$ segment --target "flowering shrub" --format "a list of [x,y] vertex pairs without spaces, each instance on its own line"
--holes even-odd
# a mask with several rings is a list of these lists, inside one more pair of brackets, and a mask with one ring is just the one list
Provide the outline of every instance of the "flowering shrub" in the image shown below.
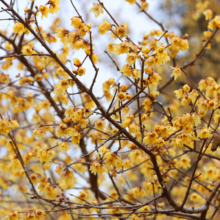
[[[45,1],[45,5],[32,0],[23,11],[16,10],[16,1],[0,0],[2,19],[10,22],[8,29],[0,31],[1,42],[0,49],[1,54],[0,95],[0,218],[6,220],[38,220],[109,219],[113,220],[126,219],[138,220],[153,219],[220,219],[220,202],[219,197],[220,189],[220,135],[219,131],[220,117],[220,81],[218,75],[210,72],[218,70],[219,60],[213,61],[219,41],[220,16],[217,12],[219,1],[183,1],[189,11],[193,8],[194,12],[182,20],[188,33],[179,34],[165,29],[163,24],[148,13],[152,2],[143,0],[122,0],[122,3],[134,7],[153,24],[158,25],[160,29],[152,29],[149,34],[140,35],[137,42],[132,39],[129,24],[123,22],[99,0],[92,4],[86,12],[90,19],[82,15],[74,0],[70,0],[73,17],[69,18],[68,28],[62,26],[60,17],[54,17],[65,4],[58,0]],[[103,78],[102,85],[97,85],[97,79],[102,73],[102,65],[106,68],[111,64],[112,78]],[[39,21],[46,21],[51,15],[55,20],[49,29],[39,25]],[[167,0],[164,7],[175,8],[181,1],[172,2]],[[112,39],[103,46],[96,48],[94,41],[102,44],[103,39]],[[102,23],[94,25],[100,16],[106,16]],[[200,24],[205,22],[204,29],[196,31]],[[199,46],[192,44],[193,36]],[[97,92],[102,93],[101,97],[97,96]],[[201,62],[204,57],[208,59]],[[103,55],[107,58],[104,62]],[[93,33],[97,30],[97,36]]]

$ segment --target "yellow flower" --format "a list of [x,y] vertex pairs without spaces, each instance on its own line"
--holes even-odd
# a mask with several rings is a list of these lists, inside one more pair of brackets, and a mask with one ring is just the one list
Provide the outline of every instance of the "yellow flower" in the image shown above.
[[181,166],[186,169],[191,167],[191,163],[190,165],[191,161],[191,160],[188,155],[183,155],[180,159]]
[[80,191],[80,192],[77,199],[75,200],[79,203],[84,203],[84,201],[89,201],[89,200],[91,197],[91,195],[90,195],[88,190],[82,190],[84,191]]
[[99,33],[103,35],[104,34],[111,29],[111,24],[106,20],[105,19],[103,24],[99,24]]
[[61,0],[50,0],[49,3],[50,4],[49,8],[49,12],[53,14],[53,13],[57,14],[57,13],[60,9],[59,5],[60,1]]
[[126,170],[127,169],[133,166],[133,165],[130,159],[126,158],[123,162],[123,166]]
[[59,80],[61,81],[57,84],[56,88],[60,88],[62,90],[67,90],[69,86],[69,84],[67,80],[63,79],[64,80]]
[[143,1],[141,5],[141,10],[143,10],[141,11],[146,10],[147,12],[149,5],[147,2]]
[[54,42],[54,43],[57,42],[57,38],[49,33],[48,33],[45,35],[42,36],[46,39],[44,40],[48,40],[46,41],[50,44]]
[[134,53],[130,53],[127,55],[127,59],[126,60],[129,65],[133,65],[135,62],[137,58],[137,55]]
[[105,121],[102,119],[98,119],[97,121],[96,119],[95,126],[96,128],[102,131],[104,130],[105,125]]
[[205,178],[209,180],[210,180],[216,177],[217,174],[218,176],[218,169],[215,167],[211,166],[209,167],[204,167],[205,174]]
[[190,88],[186,83],[183,87],[183,91],[185,92],[189,92],[190,90]]
[[96,63],[97,65],[97,62],[99,55],[93,53],[92,55],[92,59],[95,65]]
[[144,122],[148,119],[149,119],[149,116],[151,115],[147,114],[142,114],[141,117],[141,121]]
[[50,149],[50,151],[48,151],[45,149],[38,149],[37,152],[37,157],[40,158],[41,163],[42,162],[48,162],[52,161],[53,153]]
[[119,44],[116,44],[115,47],[115,53],[118,55],[122,54],[127,53],[129,52],[130,44],[126,41],[123,42]]
[[[56,29],[57,35],[58,36],[56,37],[61,38],[61,42],[63,42],[65,44],[73,38],[75,39],[78,34],[75,33],[77,32],[70,32],[64,28],[58,28]],[[70,35],[71,37],[70,39],[68,38]],[[73,35],[70,34],[72,33]],[[74,42],[75,44],[75,41]]]
[[136,2],[136,0],[124,0],[130,3],[131,4],[135,4]]
[[61,174],[63,171],[62,166],[60,165],[56,167],[55,172],[60,175],[61,175]]
[[124,101],[126,98],[126,93],[125,92],[121,92],[117,94],[117,96],[116,100],[119,101]]
[[74,58],[73,61],[74,65],[78,67],[82,66],[81,65],[81,61],[77,58]]
[[111,169],[112,166],[112,168],[116,167],[117,169],[121,169],[122,167],[122,161],[119,155],[116,154],[112,152],[107,152],[104,156],[105,163],[105,167],[108,169]]
[[203,34],[206,38],[210,38],[212,34],[212,32],[210,31],[204,31]]
[[143,47],[141,50],[142,54],[145,56],[147,56],[148,55],[150,51],[148,47]]
[[70,148],[67,142],[62,142],[58,144],[58,150],[61,151],[68,151]]
[[141,187],[135,187],[134,189],[133,187],[133,191],[135,195],[135,196],[142,197],[146,196],[146,191]]
[[126,100],[130,100],[132,97],[129,93],[126,93]]
[[146,205],[144,206],[140,209],[140,210],[144,212],[146,212],[147,210],[147,212],[151,211],[151,210],[150,206]]
[[215,18],[210,21],[208,25],[208,29],[214,30],[216,27],[219,28],[220,28],[220,16],[218,15],[216,16],[215,17]]
[[174,67],[170,67],[174,70],[173,71],[171,75],[172,76],[174,76],[175,81],[181,74],[181,70],[177,65],[174,69]]
[[179,46],[181,43],[181,38],[179,36],[175,36],[171,38],[172,47],[173,46]]
[[151,56],[147,58],[144,63],[146,65],[148,65],[148,67],[153,67],[154,68],[156,64],[156,59],[152,56]]
[[73,122],[77,122],[81,120],[83,117],[83,109],[79,108],[77,108],[70,116]]
[[12,43],[11,45],[8,41],[5,45],[5,48],[8,50],[12,50],[13,48]]
[[33,54],[34,51],[33,51],[31,46],[25,46],[22,48],[22,52],[23,54],[28,56]]
[[8,74],[7,75],[3,73],[0,73],[0,82],[7,84],[9,84],[10,80],[10,78]]
[[144,99],[142,103],[143,105],[147,112],[148,111],[152,108],[152,106],[153,104],[151,99],[150,98],[146,98],[145,101]]
[[205,19],[208,20],[212,19],[213,14],[212,10],[208,9],[204,11],[203,14],[205,15]]
[[201,120],[198,114],[196,113],[192,113],[193,122],[194,122],[197,127],[199,124],[201,124]]
[[198,133],[198,137],[202,138],[201,139],[205,138],[209,138],[210,137],[210,133],[208,128],[204,127],[200,129]]
[[[120,38],[127,37],[127,31],[128,33],[127,24],[123,24],[125,25],[119,25],[115,31],[116,31],[116,33]],[[112,32],[111,34],[115,36],[114,32],[113,34]]]
[[156,145],[158,148],[162,148],[164,146],[165,142],[163,138],[158,138],[156,141]]
[[85,47],[86,46],[84,41],[80,39],[78,40],[72,44],[71,45],[72,49],[77,49],[75,50],[83,49],[84,48],[85,49],[85,53],[88,55],[90,55],[90,48],[89,47],[85,48]]
[[179,47],[181,51],[184,51],[188,49],[189,48],[188,41],[187,39],[182,39],[180,44]]
[[36,218],[40,220],[40,219],[44,219],[43,218],[45,214],[46,213],[42,210],[38,209],[36,211],[35,209],[35,214]]
[[88,120],[86,118],[82,118],[79,122],[80,127],[82,128],[86,128],[88,123]]
[[215,123],[218,124],[220,121],[220,113],[219,109],[215,111],[213,118]]
[[144,136],[143,143],[147,145],[155,144],[157,140],[158,136],[158,134],[154,131],[150,131],[150,133],[149,131],[145,137]]
[[41,140],[44,138],[45,140],[46,136],[47,135],[45,135],[43,130],[40,128],[34,128],[33,131],[32,137],[38,137],[40,141]]
[[137,79],[141,78],[141,71],[138,69],[133,69],[132,72],[132,77],[134,80]]
[[177,98],[177,99],[181,99],[182,98],[184,94],[183,89],[178,89],[180,90],[175,90],[174,92]]
[[60,187],[65,190],[66,189],[73,188],[76,182],[76,180],[74,176],[74,174],[71,170],[67,169],[63,172],[62,172],[60,177],[59,184]]
[[132,121],[133,119],[134,121],[134,116],[133,115],[129,115],[128,118],[127,116],[125,120],[123,120],[122,125],[122,127],[128,127],[129,125]]
[[43,76],[42,78],[42,75],[38,74],[35,75],[35,80],[38,82],[42,80]]
[[39,7],[39,11],[42,15],[41,14],[41,18],[42,20],[44,16],[45,17],[47,18],[49,11],[49,7],[48,9],[47,5],[42,5]]
[[86,118],[87,117],[93,113],[91,109],[89,108],[84,108],[84,113]]
[[75,28],[79,28],[82,22],[80,18],[77,16],[75,16],[71,18],[71,25],[75,27]]
[[77,74],[80,76],[84,75],[86,73],[86,69],[82,67],[79,67],[77,71]]
[[27,30],[22,23],[16,23],[13,27],[14,32],[17,33],[23,33],[27,31]]
[[131,76],[132,72],[132,69],[130,65],[126,64],[125,64],[120,71],[121,72],[122,72],[124,76],[128,77]]
[[100,16],[101,12],[103,15],[104,11],[103,8],[99,3],[93,3],[93,6],[89,11],[94,13],[96,18],[99,16]]
[[129,155],[129,157],[132,162],[137,164],[140,163],[142,156],[143,156],[141,150],[137,149],[136,149],[132,150],[132,151]]
[[67,30],[63,29],[57,29],[60,31],[56,33],[59,34],[60,38],[66,38],[66,41],[70,43],[71,47],[75,47],[75,45],[79,36],[77,31],[73,31],[69,32]]
[[83,37],[87,34],[85,33],[89,33],[90,29],[89,26],[83,23],[82,23],[79,28],[78,33],[80,36],[81,37]]
[[149,79],[148,79],[150,82],[150,84],[155,85],[156,85],[160,82],[158,81],[162,79],[159,75],[160,74],[154,73],[153,73],[149,75]]
[[49,74],[46,72],[42,72],[42,76],[45,80],[46,79],[49,77]]
[[19,220],[20,218],[17,211],[14,210],[10,212],[4,219],[5,220]]
[[90,167],[91,174],[92,173],[96,175],[97,173],[101,175],[105,172],[105,170],[104,166],[99,163],[100,162],[95,161],[95,163],[94,161]]
[[16,155],[11,155],[10,157],[11,161],[9,165],[9,167],[10,167],[15,170],[17,170],[22,169],[22,165],[21,165],[20,161]]
[[123,84],[125,85],[123,85],[120,87],[121,91],[126,92],[127,88],[128,89],[127,85]]
[[32,181],[36,186],[39,181],[37,174],[33,173],[31,173],[30,176],[31,181]]
[[189,100],[193,103],[195,103],[197,96],[198,98],[198,93],[194,88],[189,94],[188,99],[189,97]]
[[170,33],[171,46],[170,45],[169,49],[172,49],[171,53],[175,53],[170,56],[173,57],[177,54],[177,53],[179,50],[183,51],[188,49],[189,48],[188,41],[187,39],[182,39],[178,36],[174,35],[171,35],[173,33]]
[[130,123],[132,124],[129,124],[129,132],[132,133],[136,134],[137,136],[140,132],[140,129],[138,125],[134,123]]
[[193,202],[195,202],[193,203],[197,202],[201,200],[201,196],[194,192],[190,195],[189,199]]
[[110,53],[114,53],[115,52],[115,48],[113,44],[114,43],[108,43],[107,47],[109,52]]
[[[133,198],[142,197],[146,196],[146,191],[141,187],[134,187],[136,188],[129,189],[127,192],[127,194],[133,197]],[[139,220],[139,218],[135,215],[130,216],[132,217],[132,220]]]
[[80,133],[76,132],[72,135],[72,144],[79,144],[81,137]]
[[51,166],[52,165],[48,162],[45,162],[43,166],[44,170],[49,170]]

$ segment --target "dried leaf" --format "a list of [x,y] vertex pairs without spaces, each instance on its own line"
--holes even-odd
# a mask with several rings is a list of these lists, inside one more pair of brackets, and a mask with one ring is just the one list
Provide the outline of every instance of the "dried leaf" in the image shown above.
[[213,137],[213,141],[211,150],[214,151],[218,150],[217,149],[220,145],[220,135],[216,133],[214,133]]

